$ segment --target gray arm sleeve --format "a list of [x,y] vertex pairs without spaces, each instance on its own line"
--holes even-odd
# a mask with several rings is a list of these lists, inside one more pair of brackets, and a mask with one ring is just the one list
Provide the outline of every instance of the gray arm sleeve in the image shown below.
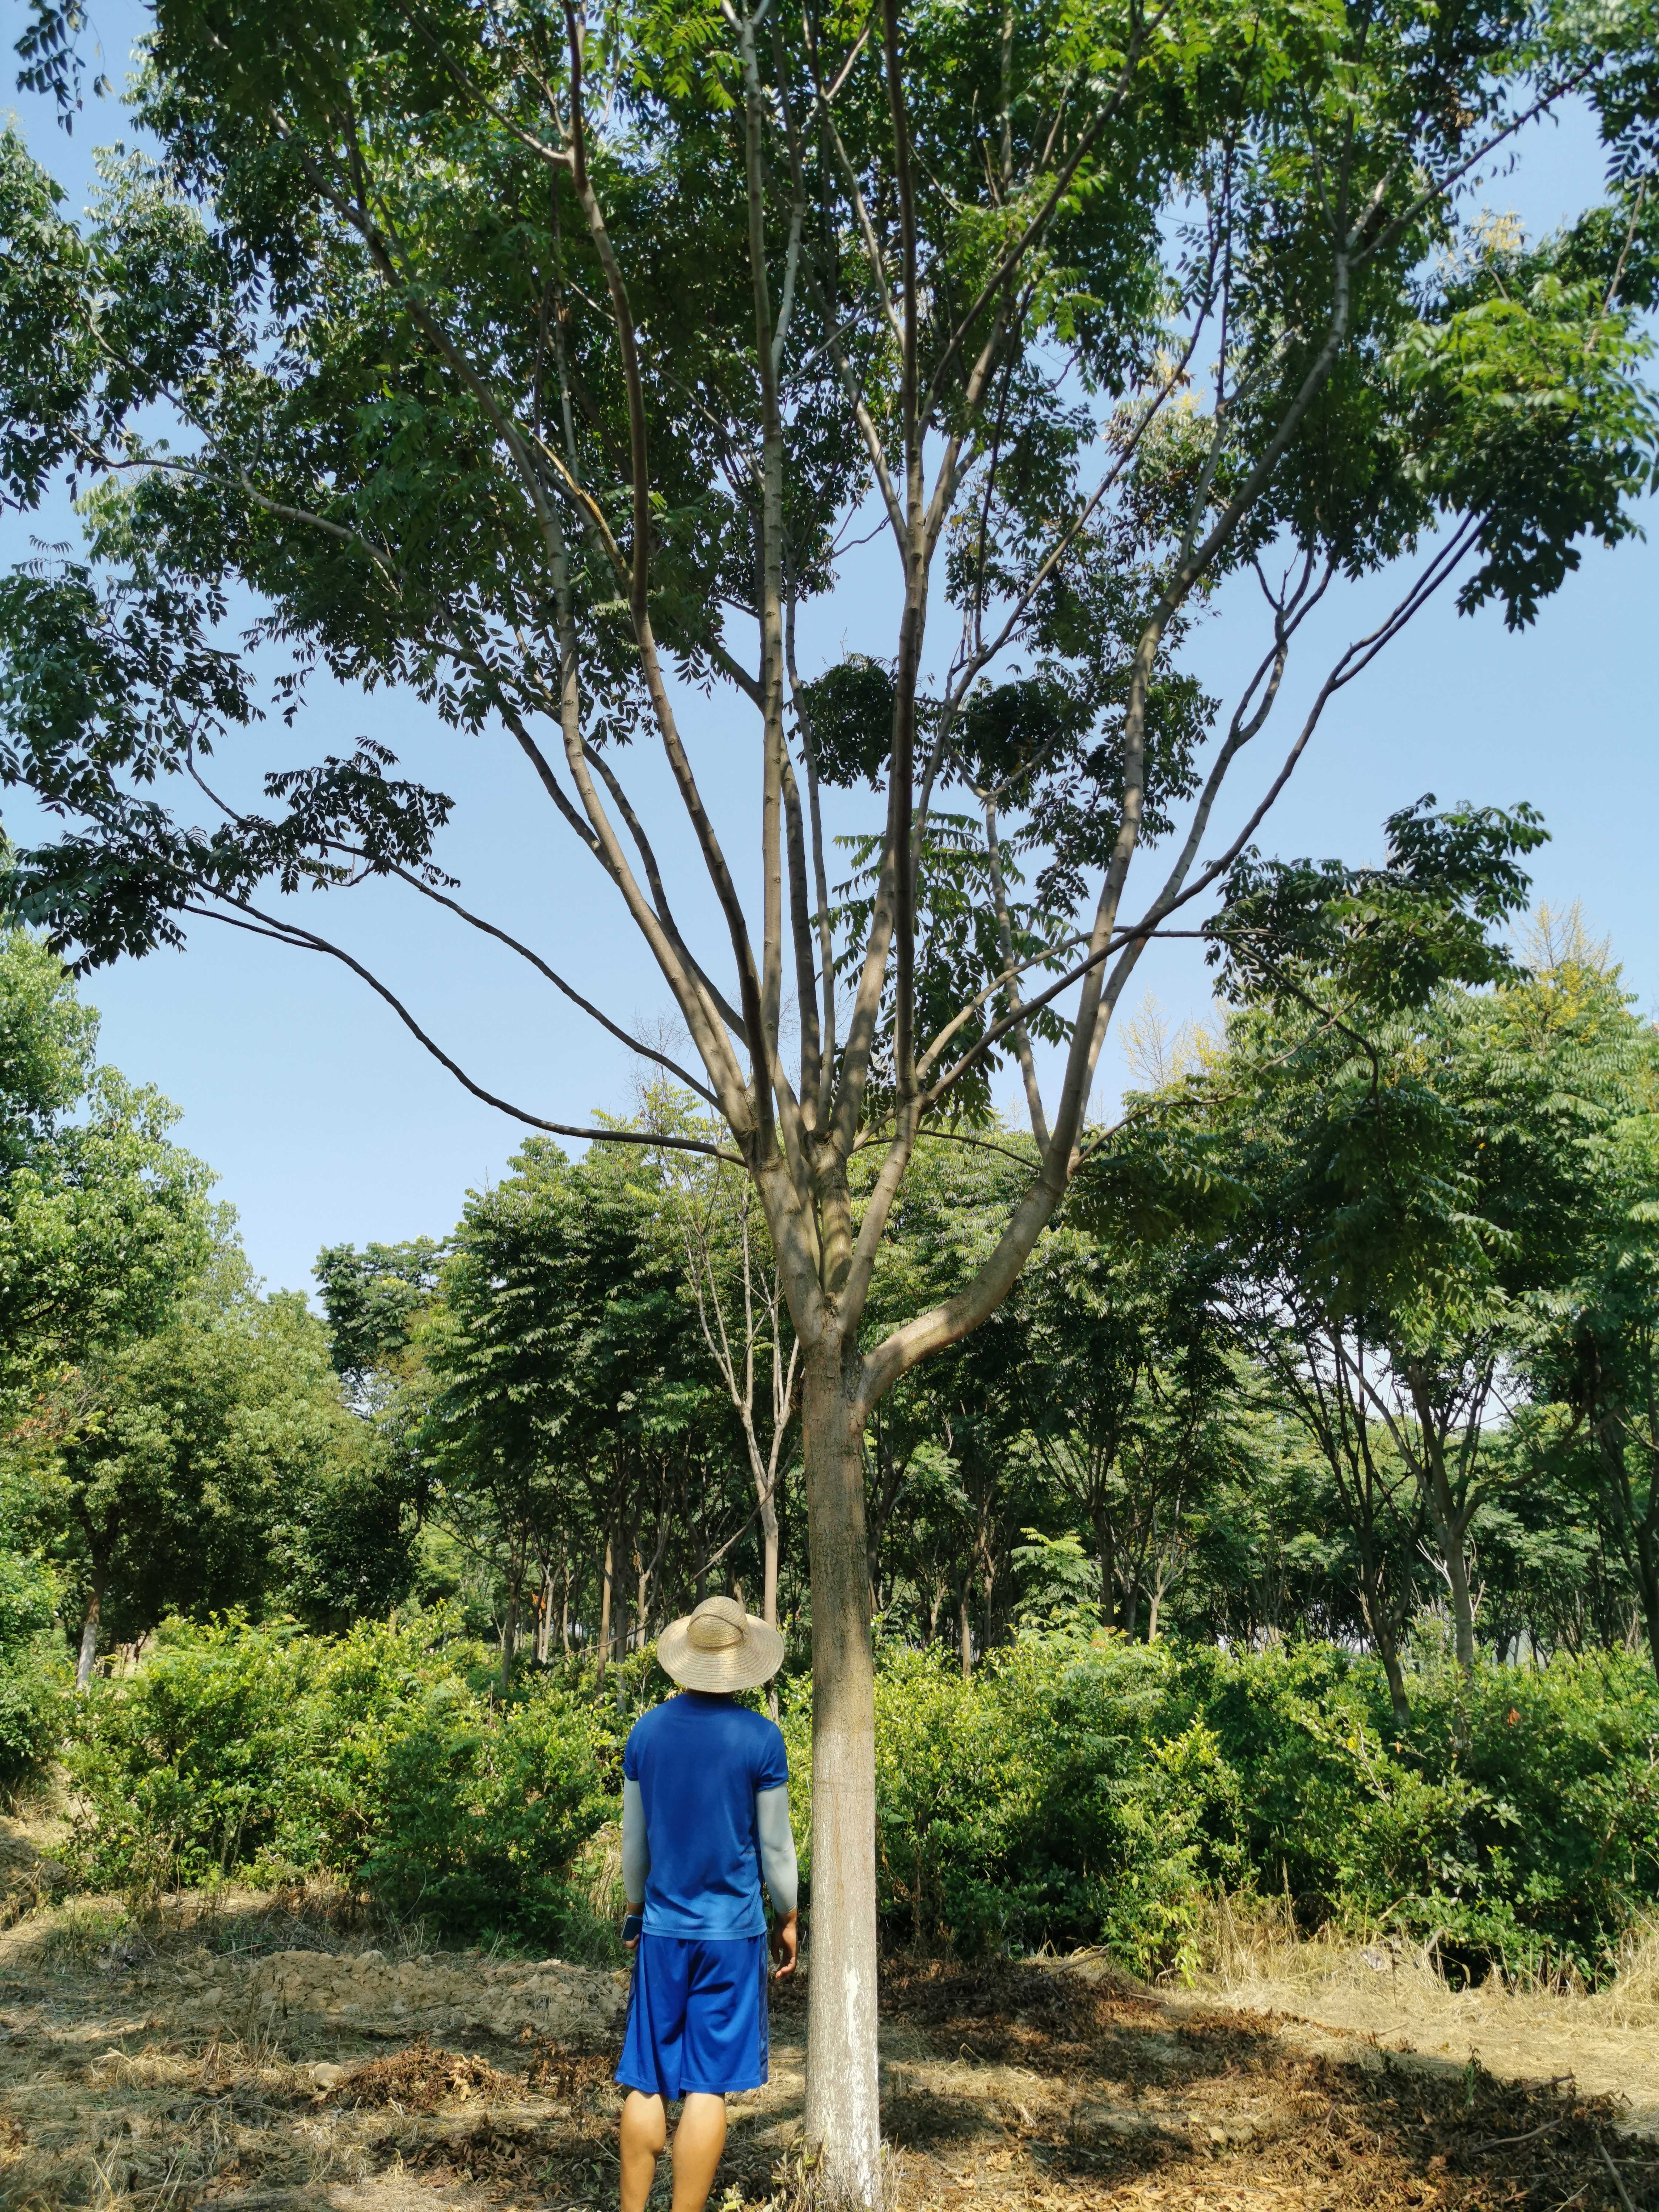
[[636,1907],[644,1900],[650,1857],[640,1783],[624,1779],[622,1833],[622,1873],[629,1905]]
[[787,1785],[756,1793],[756,1808],[762,1874],[775,1911],[782,1917],[796,1910],[798,1900],[798,1865],[789,1815]]

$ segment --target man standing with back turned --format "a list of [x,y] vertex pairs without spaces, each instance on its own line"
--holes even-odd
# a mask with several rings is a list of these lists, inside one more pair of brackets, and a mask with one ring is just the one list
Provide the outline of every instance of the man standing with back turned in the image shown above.
[[769,1680],[783,1658],[783,1638],[729,1597],[713,1597],[671,1626],[658,1641],[658,1660],[682,1691],[639,1719],[628,1738],[623,1763],[623,1871],[629,1911],[623,1933],[635,1955],[624,2046],[615,2079],[628,2089],[621,2122],[621,2212],[642,2212],[666,2136],[666,2104],[684,2099],[672,2148],[672,2212],[702,2212],[726,2139],[725,2095],[760,2087],[768,2080],[767,1939],[763,1880],[778,1918],[769,1942],[780,1978],[794,1972],[798,1948],[797,1866],[788,1814],[786,1746],[775,1723],[736,1702],[734,1693]]

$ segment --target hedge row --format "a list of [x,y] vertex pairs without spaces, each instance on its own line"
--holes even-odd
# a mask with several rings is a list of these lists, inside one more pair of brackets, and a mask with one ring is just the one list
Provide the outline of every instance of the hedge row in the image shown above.
[[[1217,1889],[1289,1894],[1303,1923],[1399,1929],[1470,1970],[1605,1972],[1632,1924],[1659,1905],[1659,1684],[1636,1657],[1558,1658],[1543,1669],[1480,1666],[1470,1681],[1436,1658],[1415,1672],[1411,1727],[1396,1730],[1381,1674],[1370,1661],[1323,1644],[1243,1654],[1056,1631],[1029,1634],[963,1680],[934,1658],[889,1649],[877,1673],[879,1900],[890,1936],[925,1948],[968,1950],[1103,1943],[1142,1974],[1191,1970]],[[616,1813],[628,1712],[670,1687],[645,1662],[630,1663],[625,1711],[576,1674],[531,1674],[505,1705],[495,1698],[491,1656],[435,1614],[323,1640],[279,1627],[173,1626],[140,1671],[69,1703],[62,1755],[78,1805],[70,1860],[81,1882],[120,1889],[324,1871],[363,1884],[393,1917],[422,1916],[441,1932],[495,1932],[556,1943],[576,1913],[571,1868],[584,1843]],[[811,1688],[803,1679],[782,1686],[798,1832],[809,1877]]]

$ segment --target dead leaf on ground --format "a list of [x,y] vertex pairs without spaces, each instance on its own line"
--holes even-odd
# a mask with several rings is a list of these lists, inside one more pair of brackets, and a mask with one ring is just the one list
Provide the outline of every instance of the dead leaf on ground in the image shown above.
[[477,2057],[432,2046],[422,2035],[399,2052],[354,2068],[337,2084],[323,2093],[318,2102],[351,2107],[394,2106],[406,2112],[430,2114],[448,2100],[496,2103],[519,2098],[522,2084]]

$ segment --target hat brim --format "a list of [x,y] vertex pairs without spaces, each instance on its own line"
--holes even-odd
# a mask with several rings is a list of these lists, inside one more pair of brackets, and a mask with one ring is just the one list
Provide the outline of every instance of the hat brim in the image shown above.
[[675,1620],[661,1632],[657,1644],[657,1661],[670,1677],[684,1688],[716,1692],[753,1688],[771,1679],[781,1664],[786,1645],[780,1632],[751,1615],[747,1617],[743,1641],[718,1650],[700,1650],[689,1641],[690,1615]]

